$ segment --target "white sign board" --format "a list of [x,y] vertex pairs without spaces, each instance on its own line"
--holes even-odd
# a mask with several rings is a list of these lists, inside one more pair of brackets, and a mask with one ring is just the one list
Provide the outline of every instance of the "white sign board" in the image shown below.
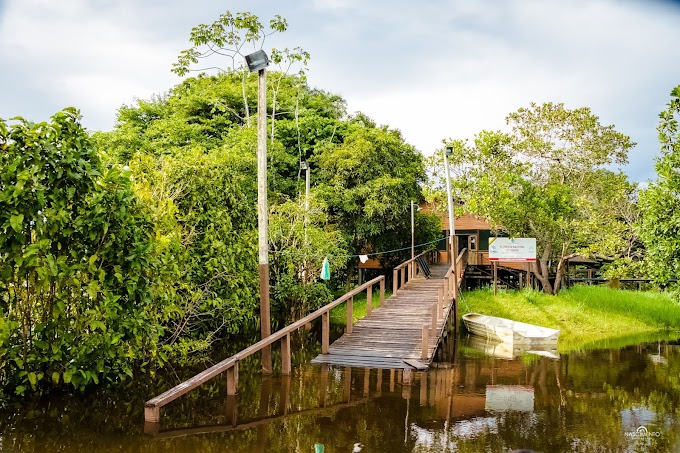
[[496,237],[489,240],[489,261],[536,262],[536,238],[510,238]]

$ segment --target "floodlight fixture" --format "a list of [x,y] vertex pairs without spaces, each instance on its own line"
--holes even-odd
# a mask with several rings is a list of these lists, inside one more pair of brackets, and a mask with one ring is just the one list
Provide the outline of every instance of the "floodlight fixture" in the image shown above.
[[301,161],[300,164],[300,169],[302,170],[306,170],[310,168],[309,165],[310,164],[306,161]]
[[260,70],[264,69],[269,65],[269,60],[267,55],[264,50],[259,50],[257,51],[245,56],[246,62],[251,73],[252,72],[256,72]]
[[447,145],[445,149],[445,155],[448,157],[452,157],[453,153],[453,146],[451,145]]

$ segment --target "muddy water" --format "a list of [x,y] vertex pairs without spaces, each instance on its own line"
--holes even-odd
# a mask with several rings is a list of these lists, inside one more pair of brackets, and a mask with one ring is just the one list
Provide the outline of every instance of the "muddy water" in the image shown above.
[[263,378],[257,371],[257,362],[242,365],[239,395],[227,398],[224,380],[220,377],[163,408],[160,426],[143,426],[143,402],[186,376],[151,377],[100,394],[51,396],[49,400],[31,403],[15,402],[0,410],[0,450],[5,451],[242,452],[374,452],[509,451],[523,447],[545,452],[572,451],[643,451],[680,452],[680,345],[676,342],[646,342],[638,345],[546,357],[530,353],[507,354],[466,338],[443,345],[438,363],[428,372],[352,369],[307,364],[319,350],[315,340],[306,338],[298,345],[294,372],[288,379],[277,375]]

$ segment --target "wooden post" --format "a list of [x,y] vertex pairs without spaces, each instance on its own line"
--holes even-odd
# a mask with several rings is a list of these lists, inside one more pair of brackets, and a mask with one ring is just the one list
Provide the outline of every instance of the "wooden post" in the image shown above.
[[231,367],[226,370],[227,376],[227,395],[236,395],[238,388],[238,362],[235,362],[232,367]]
[[367,317],[371,315],[372,309],[372,285],[369,285],[367,289],[366,304],[366,315]]
[[426,324],[424,324],[422,330],[422,346],[421,359],[427,359],[428,357],[428,348],[429,340],[428,336],[429,332],[429,326]]
[[150,407],[146,405],[144,409],[145,419],[145,423],[154,424],[158,424],[160,421],[160,407],[156,406]]
[[282,371],[281,370],[282,375],[290,375],[291,371],[291,359],[290,338],[290,334],[286,334],[281,340]]
[[412,382],[412,372],[410,368],[404,368],[403,371],[402,376],[403,374],[402,385],[405,386],[410,386]]
[[444,303],[443,298],[443,288],[439,287],[441,288],[438,288],[438,300],[439,312],[441,313],[443,310]]
[[394,392],[395,386],[395,369],[390,369],[390,381],[389,388],[390,392]]
[[283,376],[281,381],[280,394],[280,404],[283,415],[288,415],[288,410],[290,399],[290,394],[291,376]]
[[378,396],[381,396],[382,392],[382,375],[383,371],[380,367],[377,371],[377,375],[376,390]]
[[327,392],[328,382],[329,368],[328,364],[323,363],[325,364],[321,364],[321,375],[319,393],[320,399],[320,403],[321,407],[325,407],[327,398]]
[[352,298],[351,296],[347,302],[347,308],[346,329],[346,333],[350,334],[352,333],[353,323],[353,296]]
[[427,402],[427,375],[424,371],[420,371],[422,372],[419,372],[420,382],[420,406],[426,406]]
[[437,304],[433,304],[431,308],[431,312],[432,316],[431,323],[432,337],[434,338],[436,337],[437,327],[437,322],[438,318],[437,309],[438,305]]
[[370,369],[366,367],[364,370],[364,383],[363,394],[364,398],[369,396],[370,386]]
[[329,321],[329,311],[325,311],[322,315],[322,354],[328,354],[329,346],[329,332],[330,328]]
[[398,288],[398,271],[399,270],[395,269],[393,271],[393,290],[392,294],[395,295],[397,294]]
[[494,261],[493,266],[493,280],[494,296],[497,295],[497,263],[498,262]]
[[227,419],[230,423],[233,428],[237,425],[237,421],[238,411],[236,397],[233,395],[228,395],[226,402],[226,411]]
[[385,279],[383,278],[380,282],[380,306],[382,306],[385,300]]

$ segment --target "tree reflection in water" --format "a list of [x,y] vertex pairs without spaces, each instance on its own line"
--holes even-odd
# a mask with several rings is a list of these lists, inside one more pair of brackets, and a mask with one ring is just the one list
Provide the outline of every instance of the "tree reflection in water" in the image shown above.
[[[143,435],[143,401],[177,382],[168,378],[145,388],[138,382],[97,394],[52,396],[48,400],[27,404],[23,401],[10,402],[0,412],[0,450],[37,451],[221,451],[266,452],[313,451],[316,443],[324,445],[324,452],[377,451],[501,451],[528,447],[536,451],[677,451],[680,447],[680,346],[673,342],[647,343],[620,348],[571,353],[556,359],[527,354],[511,359],[495,357],[465,341],[443,345],[439,360],[428,372],[412,372],[408,377],[400,370],[353,369],[304,364],[318,352],[316,343],[308,338],[309,344],[299,350],[293,374],[288,377],[274,376],[262,377],[257,371],[259,363],[244,364],[237,396],[227,398],[224,379],[219,377],[165,407],[161,422]],[[634,437],[629,434],[642,426],[652,435]]]

